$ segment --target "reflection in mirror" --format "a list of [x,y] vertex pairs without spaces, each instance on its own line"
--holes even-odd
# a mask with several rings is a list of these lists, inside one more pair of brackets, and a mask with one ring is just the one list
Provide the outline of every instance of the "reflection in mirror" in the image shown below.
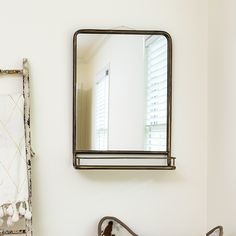
[[76,150],[84,150],[88,151],[93,150],[104,151],[108,150],[137,151],[167,151],[167,125],[168,115],[167,111],[168,57],[168,41],[165,35],[116,34],[96,34],[77,34],[76,95]]
[[98,236],[137,236],[130,228],[118,219],[114,217],[105,217],[99,222],[98,229]]

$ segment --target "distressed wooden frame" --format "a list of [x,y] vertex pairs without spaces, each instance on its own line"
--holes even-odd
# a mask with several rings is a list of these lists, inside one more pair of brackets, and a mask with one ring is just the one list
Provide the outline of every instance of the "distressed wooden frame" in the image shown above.
[[[23,79],[23,85],[24,107],[24,122],[25,136],[26,154],[27,166],[28,188],[29,196],[28,200],[29,204],[29,209],[31,213],[32,211],[32,166],[31,159],[34,155],[34,154],[31,147],[31,142],[30,121],[30,83],[29,72],[28,61],[27,59],[23,59],[23,69],[21,70],[1,70],[0,68],[0,74],[7,74],[5,75],[14,74],[18,74],[22,75]],[[24,234],[27,236],[32,236],[33,234],[32,222],[32,218],[29,220],[25,219],[25,229],[15,230],[4,230],[0,229],[0,234],[1,236],[6,235],[19,235]]]

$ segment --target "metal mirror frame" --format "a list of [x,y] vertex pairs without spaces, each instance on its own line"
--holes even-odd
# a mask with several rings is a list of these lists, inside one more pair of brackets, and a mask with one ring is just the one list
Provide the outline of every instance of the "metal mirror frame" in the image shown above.
[[131,234],[129,235],[135,236],[139,236],[135,233],[134,232],[134,231],[130,229],[127,225],[117,218],[112,216],[107,216],[103,217],[99,222],[98,227],[98,236],[101,236],[102,234],[102,224],[103,224],[105,220],[109,220],[114,221],[119,224],[124,228]]
[[[75,169],[118,169],[159,170],[176,170],[175,162],[175,158],[171,156],[171,132],[172,110],[172,40],[170,34],[164,31],[148,30],[117,30],[95,29],[80,29],[74,33],[73,40],[73,165]],[[77,127],[76,120],[76,94],[77,64],[77,36],[80,34],[103,34],[134,35],[161,35],[166,37],[168,50],[167,51],[167,68],[168,66],[167,75],[167,130],[166,151],[135,151],[127,150],[129,151],[117,150],[100,151],[98,150],[76,150],[76,131]],[[79,154],[87,154],[91,156],[102,155],[101,159],[109,158],[105,155],[126,155],[128,156],[117,157],[114,159],[129,159],[129,155],[137,155],[137,159],[145,155],[144,159],[166,159],[166,165],[145,165],[135,166],[129,165],[127,166],[123,165],[119,166],[113,165],[80,165],[80,159]]]

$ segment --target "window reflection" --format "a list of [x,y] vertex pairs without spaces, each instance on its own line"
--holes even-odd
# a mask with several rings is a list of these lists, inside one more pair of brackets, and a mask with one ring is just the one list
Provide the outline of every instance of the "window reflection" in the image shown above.
[[167,112],[167,42],[165,37],[157,36],[149,36],[145,41],[146,67],[146,76],[147,80],[146,87],[146,115],[145,138],[145,149],[150,151],[159,150],[166,150],[166,134]]
[[108,149],[108,117],[109,113],[108,108],[109,110],[109,69],[105,69],[98,74],[96,79],[95,90],[95,149],[100,150],[104,150]]

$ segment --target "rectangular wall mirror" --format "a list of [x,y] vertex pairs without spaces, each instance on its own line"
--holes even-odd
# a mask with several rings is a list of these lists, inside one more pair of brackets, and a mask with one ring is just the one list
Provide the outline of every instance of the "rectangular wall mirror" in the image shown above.
[[174,159],[171,155],[171,83],[172,49],[171,38],[168,33],[160,31],[116,30],[90,30],[79,30],[74,34],[73,47],[73,137],[74,167],[80,169],[175,169]]

